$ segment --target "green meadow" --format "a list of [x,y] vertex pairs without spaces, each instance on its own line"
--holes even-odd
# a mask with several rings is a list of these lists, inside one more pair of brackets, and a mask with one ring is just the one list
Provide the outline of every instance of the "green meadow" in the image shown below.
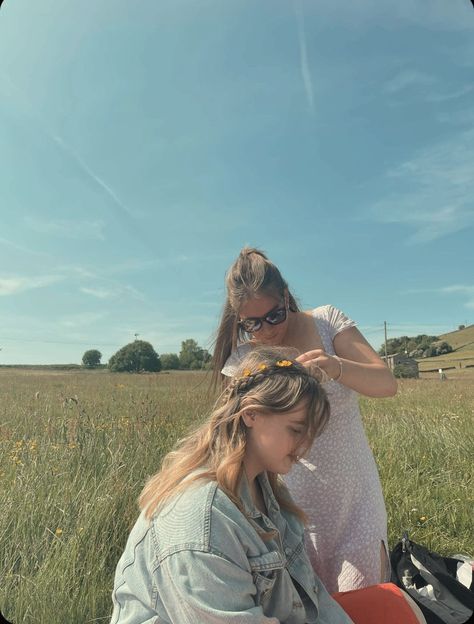
[[[180,372],[143,375],[113,374],[107,372],[19,370],[0,370],[0,611],[15,624],[32,622],[54,624],[108,622],[111,612],[111,593],[115,567],[137,513],[137,498],[147,476],[157,471],[162,458],[176,440],[207,414],[212,399],[207,395],[207,374]],[[401,381],[398,396],[388,399],[360,399],[367,433],[380,469],[389,517],[389,542],[392,547],[406,528],[413,539],[443,554],[474,553],[473,509],[474,495],[472,461],[474,454],[474,370],[463,370],[441,383],[436,377]]]

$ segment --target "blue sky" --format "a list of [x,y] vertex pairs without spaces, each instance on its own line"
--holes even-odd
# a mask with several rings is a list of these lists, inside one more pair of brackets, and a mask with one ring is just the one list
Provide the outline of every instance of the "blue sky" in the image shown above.
[[389,336],[442,333],[474,321],[474,11],[469,0],[363,0],[359,2],[286,0],[152,0],[73,3],[62,0],[4,0],[0,14],[0,363],[79,363],[86,348],[100,348],[105,360],[138,333],[161,353],[179,351],[181,341],[191,337],[208,347],[223,304],[225,271],[245,243],[263,248],[276,263],[305,309],[332,302],[354,318],[370,342],[378,348],[383,340],[383,321],[387,320]]

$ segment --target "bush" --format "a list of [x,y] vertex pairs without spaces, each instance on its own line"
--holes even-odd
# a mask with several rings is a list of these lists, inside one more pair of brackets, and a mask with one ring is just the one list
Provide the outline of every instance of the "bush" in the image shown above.
[[393,370],[393,373],[396,378],[417,378],[418,376],[415,367],[404,364],[396,364]]
[[137,340],[123,347],[109,359],[109,369],[113,372],[140,372],[144,371],[151,372],[159,372],[162,367],[160,359],[151,344],[145,341]]

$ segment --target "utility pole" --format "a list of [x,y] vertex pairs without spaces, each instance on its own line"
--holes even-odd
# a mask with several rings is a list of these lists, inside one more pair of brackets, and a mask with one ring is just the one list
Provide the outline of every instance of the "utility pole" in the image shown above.
[[385,352],[385,359],[387,364],[388,364],[387,359],[387,323],[388,322],[384,321],[384,328],[385,340],[384,344]]

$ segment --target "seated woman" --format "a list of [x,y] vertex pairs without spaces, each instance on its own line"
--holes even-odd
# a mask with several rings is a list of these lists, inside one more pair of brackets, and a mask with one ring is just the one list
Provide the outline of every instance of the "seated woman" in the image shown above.
[[292,501],[279,475],[286,474],[322,430],[329,416],[329,406],[324,390],[306,368],[288,357],[288,351],[275,347],[254,349],[247,357],[208,420],[166,456],[160,472],[149,480],[140,497],[141,514],[130,535],[124,552],[117,566],[114,588],[112,624],[310,624],[349,624],[353,621],[330,596],[314,573],[304,548],[303,533],[304,514]]

